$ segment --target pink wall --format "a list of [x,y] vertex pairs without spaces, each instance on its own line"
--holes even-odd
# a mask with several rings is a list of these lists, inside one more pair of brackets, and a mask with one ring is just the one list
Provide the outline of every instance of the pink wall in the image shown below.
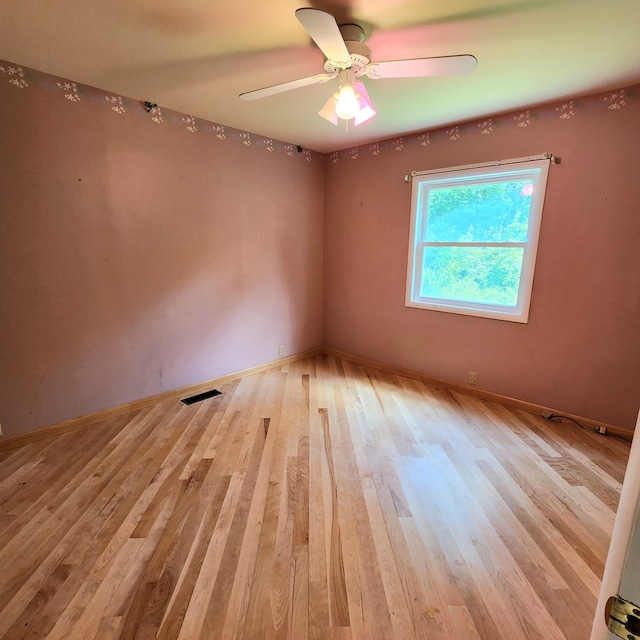
[[260,139],[232,130],[212,129],[210,123],[183,121],[181,114],[155,113],[157,123],[140,105],[90,89],[59,86],[55,78],[28,71],[22,87],[0,74],[0,192],[2,199],[0,245],[0,422],[8,436],[277,359],[281,343],[291,355],[321,344],[323,164],[319,154],[299,153],[281,143]]
[[[466,385],[469,370],[479,372],[479,388],[632,429],[640,404],[640,100],[636,89],[583,99],[439,131],[330,154],[326,159],[324,271],[324,345]],[[529,321],[527,325],[404,307],[411,187],[402,177],[412,171],[532,155],[549,152],[561,157],[563,163],[550,169]]]
[[[323,345],[465,384],[468,370],[478,371],[480,388],[632,429],[640,401],[640,219],[639,88],[347,150],[321,157],[284,144],[167,112],[146,113],[141,104],[27,71],[0,76],[0,183],[2,232],[0,236],[0,422],[8,436],[276,359],[280,343],[292,354]],[[562,164],[550,170],[529,325],[404,308],[404,296],[411,188],[402,177],[411,171],[548,152],[561,156]]]

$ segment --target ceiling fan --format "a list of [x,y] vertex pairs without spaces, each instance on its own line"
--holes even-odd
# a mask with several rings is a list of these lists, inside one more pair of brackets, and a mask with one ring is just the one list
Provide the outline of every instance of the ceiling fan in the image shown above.
[[295,13],[299,21],[325,56],[324,72],[311,76],[243,93],[239,97],[244,100],[255,100],[310,85],[322,83],[338,78],[338,91],[332,94],[318,114],[334,124],[340,119],[359,125],[377,114],[360,77],[365,76],[374,80],[392,78],[408,78],[437,76],[464,75],[472,72],[477,66],[477,59],[472,54],[376,62],[371,62],[371,50],[364,43],[364,29],[358,24],[338,24],[331,14],[315,8],[299,8]]

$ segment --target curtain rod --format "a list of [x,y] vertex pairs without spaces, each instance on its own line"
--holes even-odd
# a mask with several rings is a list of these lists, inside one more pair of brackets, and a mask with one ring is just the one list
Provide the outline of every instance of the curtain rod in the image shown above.
[[419,171],[413,171],[403,177],[406,182],[410,182],[413,177],[424,175],[433,174],[456,171],[475,168],[498,166],[520,163],[531,161],[548,159],[553,164],[560,164],[561,159],[551,153],[545,153],[539,155],[488,162],[471,164],[467,165],[453,167]]

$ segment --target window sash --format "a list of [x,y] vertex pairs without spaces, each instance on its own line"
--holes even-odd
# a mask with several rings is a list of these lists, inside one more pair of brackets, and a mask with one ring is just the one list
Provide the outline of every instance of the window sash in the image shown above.
[[[528,247],[526,243],[430,243],[420,243],[418,247],[416,271],[417,276],[414,280],[413,299],[424,304],[448,304],[456,307],[475,308],[498,311],[502,309],[513,312],[520,309],[523,303],[522,296],[524,292],[523,286],[523,273],[527,258],[527,251]],[[424,249],[429,246],[435,247],[450,246],[456,247],[489,248],[496,247],[514,249],[522,249],[522,261],[519,275],[517,296],[515,304],[484,302],[473,300],[463,300],[456,298],[433,297],[421,294],[423,280],[420,274],[424,274],[426,253]]]
[[420,248],[426,246],[432,246],[445,247],[449,246],[454,247],[513,247],[520,248],[529,246],[527,242],[489,242],[491,241],[483,242],[448,242],[425,241],[416,243],[416,248]]

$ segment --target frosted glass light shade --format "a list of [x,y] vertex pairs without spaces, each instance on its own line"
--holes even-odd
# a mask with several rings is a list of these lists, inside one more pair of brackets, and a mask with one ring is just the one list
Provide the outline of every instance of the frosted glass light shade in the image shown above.
[[323,107],[318,113],[319,115],[335,125],[337,125],[338,121],[338,117],[336,113],[335,107],[337,102],[337,98],[332,94],[327,101]]
[[354,124],[357,126],[367,121],[376,115],[376,112],[372,104],[364,84],[360,81],[355,84],[355,90],[358,97],[359,105],[360,107],[358,112],[354,117]]

